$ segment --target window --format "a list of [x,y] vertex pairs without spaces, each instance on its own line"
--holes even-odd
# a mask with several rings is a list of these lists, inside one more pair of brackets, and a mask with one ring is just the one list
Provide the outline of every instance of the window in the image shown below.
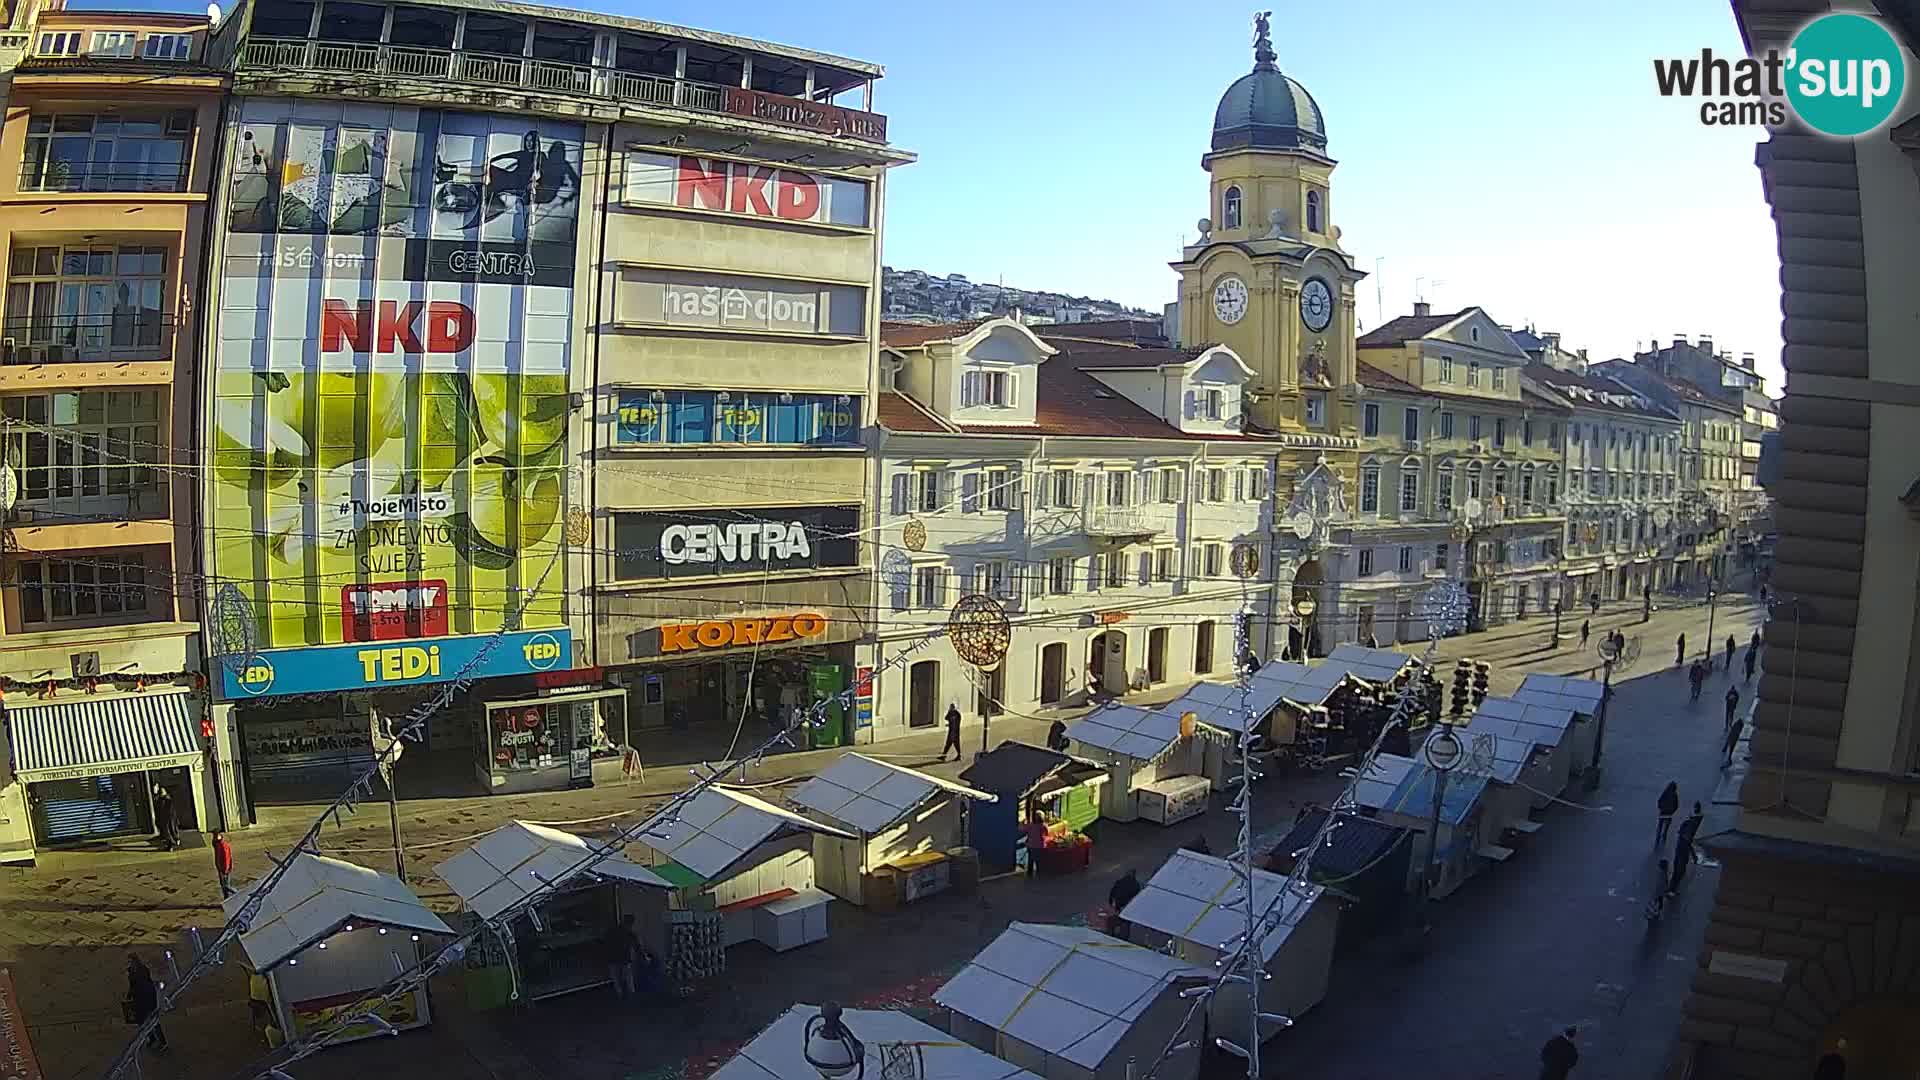
[[1013,579],[1009,572],[1008,563],[1002,560],[993,560],[977,564],[974,569],[976,591],[998,598],[1011,599],[1014,592],[1012,585]]
[[1535,489],[1535,473],[1529,468],[1521,473],[1521,499],[1522,503],[1531,505],[1534,501]]
[[137,34],[130,31],[105,31],[94,33],[88,55],[101,58],[131,58],[134,54]]
[[184,61],[190,58],[192,36],[183,34],[149,34],[145,39],[142,46],[142,56],[151,59]]
[[919,506],[921,513],[934,513],[943,509],[942,498],[942,473],[934,469],[918,472]]
[[95,391],[7,396],[2,404],[5,417],[18,426],[6,433],[5,460],[17,469],[21,503],[40,503],[74,516],[97,517],[103,514],[129,518],[145,516],[143,509],[160,510],[160,504],[142,508],[139,497],[160,491],[162,478],[152,464],[162,459],[162,426],[159,419],[158,391]]
[[1106,505],[1113,507],[1123,507],[1128,506],[1132,473],[1113,471],[1106,474],[1107,487],[1106,496]]
[[1098,591],[1102,586],[1105,576],[1105,565],[1106,557],[1102,554],[1095,554],[1090,558],[1087,582],[1088,591]]
[[1246,470],[1237,469],[1232,471],[1233,483],[1233,502],[1246,502]]
[[1476,343],[1479,341],[1480,335],[1479,327],[1471,327],[1469,333],[1470,341]]
[[1214,641],[1216,634],[1216,623],[1212,620],[1203,620],[1196,625],[1196,632],[1194,668],[1196,674],[1209,674],[1213,668]]
[[1361,548],[1358,553],[1358,575],[1363,577],[1372,575],[1375,571],[1373,548]]
[[21,189],[36,191],[126,191],[172,192],[185,191],[187,148],[193,125],[192,112],[89,114],[37,114],[30,117],[21,173]]
[[960,510],[964,513],[977,513],[980,509],[980,473],[970,471],[961,474]]
[[1217,468],[1211,468],[1206,471],[1207,490],[1206,495],[1206,501],[1218,503],[1226,501],[1227,485],[1227,474],[1225,469]]
[[1466,385],[1470,388],[1477,388],[1480,384],[1480,365],[1478,361],[1469,361],[1467,369],[1467,381]]
[[1203,560],[1203,572],[1205,577],[1210,579],[1222,577],[1224,568],[1224,545],[1216,542],[1210,542],[1202,546]]
[[1176,549],[1170,547],[1158,548],[1154,553],[1154,580],[1161,582],[1168,582],[1174,579],[1176,572]]
[[1161,501],[1159,492],[1161,476],[1158,470],[1150,468],[1139,475],[1141,482],[1142,496],[1140,501],[1143,505]]
[[1053,504],[1059,507],[1069,509],[1074,508],[1077,502],[1076,475],[1072,470],[1058,469],[1053,472]]
[[1162,470],[1161,485],[1160,485],[1162,497],[1167,503],[1178,503],[1184,500],[1184,474],[1179,468],[1168,468]]
[[1017,378],[1012,372],[996,370],[977,370],[963,373],[962,407],[983,406],[1001,408],[1011,408],[1016,404]]
[[1445,571],[1448,566],[1448,545],[1444,543],[1436,544],[1434,564],[1436,570]]
[[1071,591],[1071,584],[1073,559],[1066,557],[1056,557],[1049,560],[1048,573],[1049,593],[1053,595],[1062,595]]
[[1360,510],[1364,513],[1377,513],[1379,508],[1380,466],[1368,465],[1362,468],[1360,476]]
[[1405,513],[1415,513],[1419,507],[1419,473],[1417,464],[1402,465],[1400,476],[1400,512]]
[[1491,369],[1491,380],[1493,389],[1503,389],[1505,384],[1505,378],[1506,372],[1504,368],[1497,366]]
[[1249,498],[1254,501],[1264,501],[1268,496],[1268,476],[1265,466],[1253,466],[1248,469],[1249,491]]
[[1409,546],[1400,546],[1398,560],[1398,570],[1402,573],[1409,573],[1413,568],[1413,548]]
[[719,444],[771,446],[858,447],[862,402],[858,396],[772,391],[726,392],[711,390],[628,389],[619,392],[615,441],[622,446]]
[[79,555],[20,564],[21,623],[28,625],[62,621],[145,614],[149,607],[144,556],[137,554]]
[[1150,584],[1152,580],[1153,564],[1153,554],[1149,551],[1143,551],[1139,553],[1138,564],[1138,584],[1144,586]]
[[924,610],[937,610],[945,607],[943,583],[944,568],[937,565],[923,565],[915,568],[915,601],[918,608]]
[[1481,467],[1477,462],[1469,465],[1466,474],[1466,497],[1470,499],[1478,499],[1481,495],[1481,488],[1482,472]]
[[1304,403],[1305,415],[1305,421],[1308,426],[1316,427],[1325,426],[1325,395],[1316,393],[1306,395]]
[[82,35],[78,31],[42,33],[39,38],[37,54],[44,57],[65,56],[73,56],[79,54]]
[[1369,437],[1378,436],[1380,423],[1380,410],[1378,404],[1368,403],[1363,406],[1363,429],[1362,434]]
[[1482,438],[1482,417],[1477,414],[1469,416],[1469,440],[1477,442]]
[[1443,464],[1436,469],[1436,477],[1434,491],[1435,510],[1439,512],[1449,512],[1453,507],[1453,470],[1451,465]]
[[989,510],[1008,511],[1019,509],[1022,502],[1020,474],[1016,469],[997,468],[986,471],[986,505]]
[[1403,410],[1403,441],[1409,444],[1417,444],[1420,438],[1421,428],[1421,417],[1420,410],[1416,407],[1408,407]]
[[1588,482],[1588,495],[1593,498],[1599,498],[1602,494],[1602,475],[1601,470],[1588,470],[1587,478]]
[[1560,431],[1558,423],[1553,423],[1549,425],[1548,445],[1558,447],[1560,440]]
[[1125,561],[1122,555],[1116,552],[1107,558],[1105,565],[1105,584],[1109,587],[1119,588],[1125,585]]
[[1496,447],[1504,447],[1506,442],[1506,422],[1505,418],[1496,417],[1494,424],[1494,433],[1493,442]]
[[1221,420],[1223,413],[1223,403],[1224,395],[1221,390],[1205,390],[1204,399],[1205,418],[1214,421]]
[[1521,439],[1523,447],[1533,447],[1533,429],[1531,420],[1523,420],[1521,423]]
[[1238,186],[1229,186],[1223,195],[1222,229],[1236,229],[1241,227],[1242,219],[1242,194]]
[[1452,358],[1442,356],[1440,360],[1440,381],[1449,384],[1454,382],[1454,362]]
[[1504,500],[1508,493],[1508,487],[1509,471],[1503,466],[1496,466],[1493,471],[1493,493],[1496,498]]
[[1448,410],[1440,413],[1440,439],[1449,440],[1454,437],[1454,414]]
[[1309,232],[1318,233],[1323,231],[1321,223],[1321,195],[1316,191],[1309,191],[1306,196],[1306,227]]

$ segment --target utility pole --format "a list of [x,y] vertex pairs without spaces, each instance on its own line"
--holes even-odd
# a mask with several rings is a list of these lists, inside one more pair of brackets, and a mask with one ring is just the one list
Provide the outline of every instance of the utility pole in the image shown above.
[[1603,662],[1603,693],[1597,718],[1593,754],[1587,770],[1586,786],[1589,791],[1597,788],[1602,751],[1606,732],[1606,724],[1611,695],[1611,678],[1616,664],[1621,658],[1619,650],[1611,643],[1615,640],[1610,636],[1603,640],[1600,651]]
[[1718,592],[1715,580],[1710,577],[1707,583],[1707,596],[1709,604],[1709,625],[1707,631],[1704,653],[1707,663],[1711,666],[1715,644],[1714,633],[1716,606]]

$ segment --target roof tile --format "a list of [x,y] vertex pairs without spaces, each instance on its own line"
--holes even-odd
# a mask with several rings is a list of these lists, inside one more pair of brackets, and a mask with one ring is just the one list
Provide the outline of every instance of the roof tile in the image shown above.
[[1446,314],[1398,316],[1358,338],[1356,344],[1363,347],[1400,345],[1407,341],[1422,338],[1459,317],[1464,312],[1456,312]]

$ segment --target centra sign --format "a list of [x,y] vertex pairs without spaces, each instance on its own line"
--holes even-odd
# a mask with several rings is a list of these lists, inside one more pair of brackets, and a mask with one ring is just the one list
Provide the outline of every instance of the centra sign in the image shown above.
[[660,556],[668,564],[777,560],[812,559],[812,549],[805,526],[798,521],[753,523],[674,525],[661,531]]
[[746,618],[666,625],[660,627],[660,652],[665,653],[723,648],[733,646],[779,643],[823,636],[828,628],[828,618],[816,613],[799,613],[765,618]]

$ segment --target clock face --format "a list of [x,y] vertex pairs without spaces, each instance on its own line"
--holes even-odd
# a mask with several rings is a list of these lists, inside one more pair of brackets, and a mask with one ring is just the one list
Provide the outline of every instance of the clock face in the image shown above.
[[1228,275],[1218,280],[1213,291],[1213,304],[1216,315],[1223,324],[1235,325],[1245,317],[1248,301],[1248,290],[1243,281],[1235,276]]
[[1330,323],[1333,311],[1333,298],[1329,286],[1320,278],[1312,278],[1303,283],[1299,300],[1301,319],[1308,329],[1316,333],[1325,330]]

